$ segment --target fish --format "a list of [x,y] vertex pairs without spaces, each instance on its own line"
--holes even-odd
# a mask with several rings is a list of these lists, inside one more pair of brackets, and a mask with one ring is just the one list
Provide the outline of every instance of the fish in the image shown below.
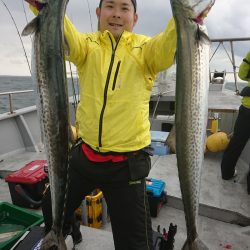
[[38,14],[23,30],[22,35],[29,35],[34,33],[33,48],[34,56],[32,62],[32,69],[35,80],[36,78],[38,96],[39,96],[40,119],[44,144],[48,165],[48,169],[51,193],[52,209],[53,224],[50,232],[43,238],[41,249],[43,250],[52,247],[62,250],[67,249],[64,237],[62,232],[67,191],[68,175],[69,150],[70,146],[69,119],[69,110],[67,86],[65,61],[63,20],[68,0],[36,0],[41,8]]
[[176,151],[178,174],[179,178],[185,217],[187,233],[187,238],[182,248],[184,250],[207,250],[208,248],[199,237],[197,226],[198,220],[199,202],[201,175],[204,157],[204,149],[208,111],[209,70],[209,66],[210,40],[203,19],[214,4],[215,0],[171,0],[171,6],[176,25],[177,38],[176,73],[176,98],[175,115],[176,137]]
[[173,125],[165,142],[165,143],[170,149],[171,153],[175,154],[176,152],[176,132],[175,125]]
[[13,237],[22,232],[23,231],[13,231],[15,232],[10,232],[0,233],[0,243],[4,242],[11,239]]

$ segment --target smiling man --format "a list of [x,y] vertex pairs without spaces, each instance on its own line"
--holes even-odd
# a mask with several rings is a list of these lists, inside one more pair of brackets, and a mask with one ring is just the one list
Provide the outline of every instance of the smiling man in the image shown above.
[[100,7],[96,9],[96,13],[98,18],[98,26],[100,31],[102,31],[109,30],[113,35],[116,40],[120,37],[121,33],[125,30],[131,32],[132,32],[133,28],[135,25],[138,19],[138,15],[136,13],[136,0],[122,1],[116,1],[112,0],[106,1],[101,0],[99,6]]
[[[65,16],[64,33],[69,49],[67,59],[76,65],[80,83],[80,102],[77,107],[76,126],[79,142],[73,147],[69,164],[69,180],[67,202],[67,208],[65,218],[65,228],[72,224],[75,209],[79,207],[84,197],[97,187],[103,191],[109,210],[115,247],[116,250],[153,250],[151,221],[145,185],[145,180],[150,170],[149,146],[151,142],[150,137],[149,104],[151,92],[157,73],[168,68],[173,64],[176,47],[176,34],[174,20],[171,19],[165,30],[161,33],[153,37],[132,33],[134,27],[138,20],[136,0],[102,0],[96,10],[98,21],[98,31],[90,33],[80,33]],[[74,233],[74,243],[78,242],[82,239],[78,233]],[[41,9],[34,0],[26,0],[37,8]],[[45,215],[46,225],[50,225]]]

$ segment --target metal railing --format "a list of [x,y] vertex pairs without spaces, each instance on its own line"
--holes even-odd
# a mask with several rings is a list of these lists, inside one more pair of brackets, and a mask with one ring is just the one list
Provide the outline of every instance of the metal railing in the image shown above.
[[10,114],[13,114],[14,113],[12,101],[12,95],[17,94],[21,94],[25,93],[34,92],[34,90],[24,90],[20,91],[12,91],[4,92],[0,92],[0,96],[8,96],[9,102],[9,108]]
[[[220,46],[222,46],[227,54],[228,57],[231,62],[233,70],[234,79],[235,89],[237,94],[239,94],[239,92],[237,84],[237,73],[236,69],[237,67],[235,61],[234,43],[235,42],[250,41],[250,37],[240,37],[236,38],[225,38],[211,39],[211,42],[214,43],[218,43],[218,45],[210,59],[210,63],[213,57],[216,53]],[[225,42],[227,42],[230,44],[231,56],[230,58],[230,56],[226,49],[224,45]]]

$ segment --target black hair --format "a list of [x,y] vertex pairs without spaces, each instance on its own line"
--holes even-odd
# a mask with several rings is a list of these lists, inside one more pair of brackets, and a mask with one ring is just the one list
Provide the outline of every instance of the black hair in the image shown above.
[[[137,4],[136,0],[131,0],[132,3],[134,7],[135,11],[135,14],[137,9]],[[99,7],[100,9],[103,1],[104,0],[100,0]]]

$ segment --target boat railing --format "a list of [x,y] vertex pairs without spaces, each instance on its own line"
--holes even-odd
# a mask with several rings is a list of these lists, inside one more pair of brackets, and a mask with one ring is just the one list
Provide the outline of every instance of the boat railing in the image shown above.
[[0,96],[8,96],[9,106],[9,110],[10,114],[13,114],[14,113],[12,101],[12,96],[17,94],[21,94],[25,93],[34,92],[34,90],[22,90],[20,91],[14,91],[0,92]]
[[[218,50],[220,46],[221,47],[222,46],[226,53],[231,63],[233,69],[234,81],[236,93],[239,94],[239,90],[237,85],[238,81],[237,76],[237,68],[235,60],[235,56],[234,45],[235,42],[239,42],[250,41],[250,37],[241,37],[237,38],[225,38],[211,39],[211,42],[214,43],[218,43],[218,44],[210,58],[210,63],[211,61]],[[231,56],[224,45],[226,42],[229,43],[231,52]],[[210,81],[211,79],[211,73],[210,75]],[[229,73],[228,71],[227,73]]]

